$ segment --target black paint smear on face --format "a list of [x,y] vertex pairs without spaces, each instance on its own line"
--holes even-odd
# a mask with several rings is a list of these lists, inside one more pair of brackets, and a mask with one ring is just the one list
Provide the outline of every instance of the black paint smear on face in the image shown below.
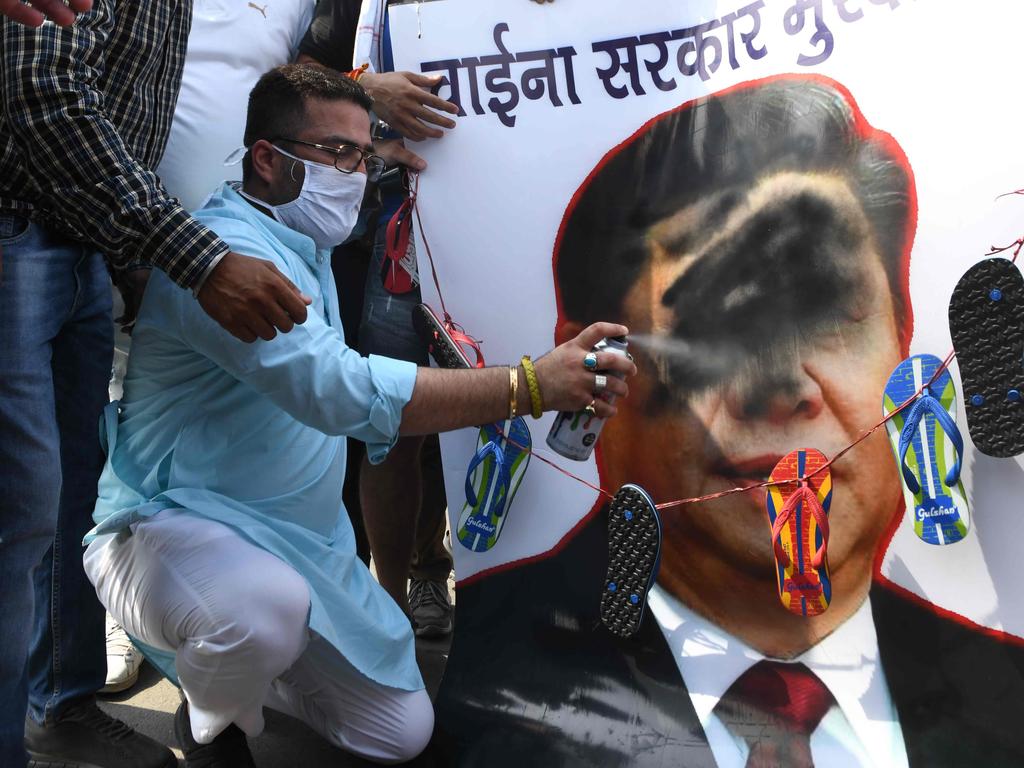
[[815,191],[805,190],[769,201],[746,218],[732,235],[716,242],[668,288],[661,302],[676,315],[671,338],[691,350],[690,354],[670,354],[666,356],[672,389],[679,393],[704,389],[734,376],[741,367],[749,373],[758,370],[765,374],[797,363],[802,340],[810,340],[819,331],[849,322],[869,287],[861,260],[867,233],[858,217],[840,209],[836,202]]

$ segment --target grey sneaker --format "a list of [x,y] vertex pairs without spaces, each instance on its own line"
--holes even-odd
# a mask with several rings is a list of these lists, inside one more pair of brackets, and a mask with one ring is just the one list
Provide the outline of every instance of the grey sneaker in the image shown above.
[[415,636],[424,638],[441,637],[450,633],[453,625],[452,614],[453,613],[449,595],[447,581],[439,581],[421,580],[413,578],[410,582],[408,597],[414,625]]

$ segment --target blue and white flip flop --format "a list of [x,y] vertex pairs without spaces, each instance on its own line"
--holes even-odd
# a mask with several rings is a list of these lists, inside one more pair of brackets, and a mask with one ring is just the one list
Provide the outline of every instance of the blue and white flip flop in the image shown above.
[[963,438],[955,422],[957,399],[953,380],[948,370],[943,370],[930,385],[926,386],[943,362],[933,355],[915,355],[899,364],[890,376],[883,398],[883,415],[887,416],[920,391],[913,403],[885,423],[901,474],[906,506],[913,514],[915,534],[925,542],[936,545],[952,544],[964,538],[970,526],[970,510],[960,477],[964,448]]
[[466,501],[459,520],[456,537],[462,545],[474,552],[486,552],[495,545],[508,516],[508,512],[528,467],[532,442],[529,427],[520,416],[512,420],[483,426],[479,430],[479,449],[469,464],[466,481]]

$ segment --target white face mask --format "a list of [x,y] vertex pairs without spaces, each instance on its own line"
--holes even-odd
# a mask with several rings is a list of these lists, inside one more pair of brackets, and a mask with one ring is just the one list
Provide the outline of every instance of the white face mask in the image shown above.
[[363,172],[342,173],[333,166],[307,160],[300,158],[272,145],[281,154],[303,164],[306,169],[302,187],[297,198],[281,205],[271,205],[241,191],[242,196],[269,209],[276,220],[288,227],[310,237],[318,249],[327,249],[335,247],[347,239],[356,225],[364,194],[367,177]]

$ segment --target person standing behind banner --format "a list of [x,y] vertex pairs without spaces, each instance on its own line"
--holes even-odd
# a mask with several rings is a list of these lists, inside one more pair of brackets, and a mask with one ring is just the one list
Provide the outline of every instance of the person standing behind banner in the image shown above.
[[79,543],[88,527],[102,461],[97,425],[106,400],[112,353],[110,288],[104,260],[119,268],[142,262],[160,267],[180,288],[190,290],[204,312],[242,341],[273,337],[305,321],[308,299],[270,263],[231,251],[219,237],[189,216],[165,191],[152,170],[160,160],[177,95],[192,9],[191,1],[130,3],[99,0],[69,28],[48,23],[34,30],[7,19],[0,24],[0,456],[0,610],[0,766],[15,768],[26,765],[26,743],[36,761],[130,768],[174,766],[172,752],[106,715],[95,705],[94,694],[104,683],[103,612],[83,572]]
[[[445,503],[439,460],[435,477],[422,476],[423,437],[403,437],[382,464],[372,465],[364,459],[359,480],[368,537],[380,582],[413,619],[418,636],[444,635],[451,631],[451,606],[446,583],[452,560],[443,545]],[[427,76],[411,72],[394,72],[387,17],[387,0],[318,0],[314,21],[300,48],[300,60],[316,61],[342,71],[370,65],[358,79],[373,100],[373,113],[393,130],[374,145],[390,166],[420,171],[427,167],[424,160],[404,146],[403,140],[439,139],[456,124],[448,115],[458,114],[457,106],[432,94],[429,89],[440,83],[440,76]],[[422,299],[416,275],[410,292],[393,294],[384,287],[382,276],[385,259],[385,233],[388,222],[400,206],[404,195],[400,173],[392,173],[381,187],[382,207],[378,216],[373,251],[364,289],[363,319],[359,329],[359,351],[363,354],[381,354],[427,365],[427,351],[412,328],[411,312]],[[427,494],[437,503],[421,503],[427,483],[437,483],[440,492]],[[415,244],[411,238],[409,252],[415,272]],[[427,441],[428,457],[433,444]]]
[[[452,612],[447,583],[452,567],[451,556],[443,546],[446,504],[436,438],[431,436],[424,451],[424,436],[402,436],[383,463],[374,466],[364,458],[359,477],[361,505],[371,551],[380,583],[414,622],[417,636],[442,636],[452,631]],[[385,262],[385,229],[404,199],[401,173],[393,172],[381,186],[381,207],[376,222],[373,252],[365,281],[363,312],[358,334],[358,350],[364,355],[377,354],[428,366],[427,351],[412,327],[412,309],[422,301],[417,283],[407,293],[389,293],[380,276]],[[384,57],[358,79],[373,99],[374,113],[411,139],[438,138],[456,123],[439,112],[457,113],[456,106],[429,93],[428,88],[437,83],[437,78],[393,70],[388,42]],[[299,49],[303,57],[345,72],[366,52],[357,50],[357,27],[363,25],[359,0],[320,0],[310,30]],[[385,140],[374,144],[391,165],[423,170],[425,163],[402,145],[400,135],[391,130]]]
[[[195,0],[180,90],[164,154],[156,172],[167,190],[189,211],[197,210],[205,199],[240,169],[225,165],[225,159],[242,145],[248,94],[264,71],[293,60],[312,17],[315,0],[280,0],[274,6],[234,3],[223,0]],[[135,683],[142,659],[120,626],[108,618],[107,645],[107,681],[102,693],[121,692]],[[149,274],[149,267],[115,273],[115,281],[124,299],[125,310],[119,321],[129,328],[135,319]],[[118,392],[131,342],[128,333],[115,334],[116,366],[111,388]]]

